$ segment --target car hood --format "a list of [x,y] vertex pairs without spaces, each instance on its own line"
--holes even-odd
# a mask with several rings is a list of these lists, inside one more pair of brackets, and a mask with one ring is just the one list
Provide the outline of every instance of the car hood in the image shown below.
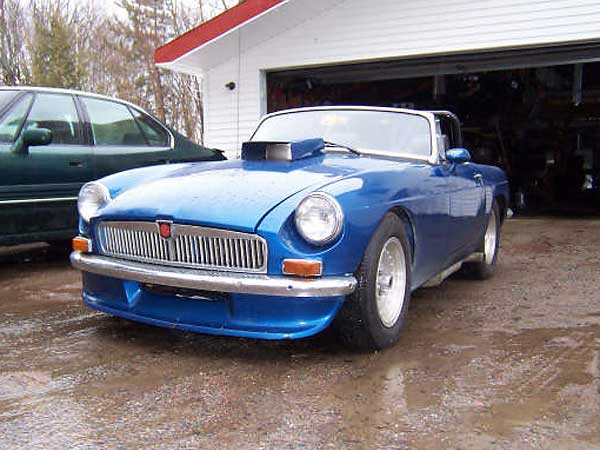
[[[146,168],[142,174],[144,180],[136,184],[130,181],[137,176],[134,170],[127,176],[130,187],[124,190],[108,177],[106,183],[110,190],[118,193],[112,202],[101,211],[102,219],[153,220],[159,219],[172,220],[179,223],[187,223],[226,228],[250,232],[255,231],[263,217],[276,206],[291,196],[303,190],[311,191],[365,168],[359,163],[365,159],[340,154],[326,155],[295,161],[244,161],[238,160],[209,163],[194,163],[178,165],[169,169],[154,168],[160,172],[152,173]],[[125,180],[126,171],[118,179]]]

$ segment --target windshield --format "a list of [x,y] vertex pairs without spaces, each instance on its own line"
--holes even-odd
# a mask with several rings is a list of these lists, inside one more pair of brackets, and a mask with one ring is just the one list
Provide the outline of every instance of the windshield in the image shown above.
[[326,141],[354,148],[360,151],[379,151],[419,157],[427,157],[431,155],[431,134],[428,120],[422,116],[406,113],[369,110],[311,110],[286,113],[270,117],[262,122],[252,138],[253,141],[269,141],[288,142],[313,138],[322,138]]

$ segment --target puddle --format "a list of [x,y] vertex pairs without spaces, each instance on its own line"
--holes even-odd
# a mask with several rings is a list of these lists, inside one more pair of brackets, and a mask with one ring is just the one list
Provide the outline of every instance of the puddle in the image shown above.
[[47,373],[39,371],[28,371],[26,372],[7,372],[0,374],[0,400],[5,400],[31,396],[47,393],[58,388],[58,384],[53,381],[51,375]]

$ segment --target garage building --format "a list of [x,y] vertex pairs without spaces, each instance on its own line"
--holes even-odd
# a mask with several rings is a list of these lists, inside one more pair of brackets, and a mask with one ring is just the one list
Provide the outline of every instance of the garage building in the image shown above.
[[466,147],[470,149],[476,161],[501,165],[511,177],[514,206],[525,211],[596,213],[600,207],[600,5],[597,0],[412,0],[247,0],[156,50],[155,62],[162,67],[203,77],[205,97],[205,144],[226,150],[230,156],[239,154],[241,143],[248,139],[263,114],[291,107],[336,104],[395,106],[423,109],[450,109],[459,115],[463,123]]

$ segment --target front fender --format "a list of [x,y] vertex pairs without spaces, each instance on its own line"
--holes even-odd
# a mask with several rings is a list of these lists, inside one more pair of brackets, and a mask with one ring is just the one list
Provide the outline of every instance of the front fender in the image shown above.
[[[111,198],[114,199],[126,191],[144,183],[169,176],[186,166],[182,163],[180,164],[168,164],[157,166],[150,166],[132,169],[112,174],[98,180],[97,181],[103,184],[109,190]],[[79,230],[80,234],[89,236],[90,225],[79,217]]]
[[282,261],[287,258],[301,259],[306,258],[322,260],[323,264],[323,275],[346,275],[354,273],[359,266],[371,237],[387,212],[394,208],[401,207],[410,215],[410,208],[404,201],[410,197],[409,189],[400,187],[392,180],[397,180],[397,174],[378,174],[363,173],[334,182],[319,189],[333,196],[339,202],[344,214],[344,224],[339,239],[332,244],[321,247],[306,243],[296,230],[294,222],[294,212],[299,203],[312,191],[307,189],[296,194],[279,205],[266,216],[258,227],[258,233],[266,239],[269,245],[269,273],[281,273]]

